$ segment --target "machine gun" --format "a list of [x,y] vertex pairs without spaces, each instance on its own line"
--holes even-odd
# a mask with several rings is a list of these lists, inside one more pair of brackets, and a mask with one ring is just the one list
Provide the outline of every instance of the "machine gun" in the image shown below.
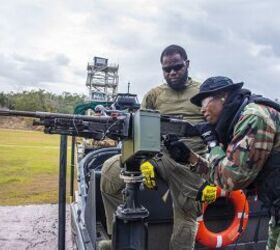
[[[139,203],[137,196],[140,184],[143,182],[143,178],[139,170],[141,163],[159,153],[161,149],[161,138],[171,134],[177,137],[190,137],[199,135],[199,130],[187,121],[166,116],[161,116],[158,111],[146,110],[139,110],[134,113],[117,112],[111,111],[107,115],[95,116],[77,115],[42,112],[32,112],[9,110],[0,110],[0,116],[14,116],[31,117],[39,119],[33,122],[34,125],[44,126],[44,132],[48,134],[58,134],[62,135],[61,146],[61,154],[60,169],[65,168],[66,162],[66,135],[102,140],[106,137],[116,140],[122,141],[121,158],[123,169],[121,176],[126,184],[124,195],[125,199],[124,203],[117,208],[115,219],[115,223],[112,241],[113,243],[113,249],[133,249],[142,250],[146,249],[147,235],[147,230],[144,221],[149,214],[148,210]],[[60,171],[59,212],[59,221],[62,226],[59,226],[59,235],[58,250],[65,249],[65,187],[66,170]]]
[[[32,121],[34,126],[44,126],[44,132],[47,134],[55,134],[77,136],[87,138],[92,138],[100,141],[106,137],[113,139],[123,140],[133,137],[131,126],[137,126],[136,123],[132,125],[132,119],[138,119],[138,122],[143,121],[148,114],[157,114],[156,120],[160,121],[157,128],[161,135],[174,134],[180,137],[186,137],[199,136],[199,131],[197,128],[198,125],[193,125],[186,121],[181,119],[174,118],[170,116],[160,115],[157,111],[149,110],[138,110],[139,115],[135,115],[131,113],[127,113],[119,111],[107,110],[107,115],[96,116],[78,115],[44,112],[37,111],[35,112],[0,109],[0,116],[11,116],[30,117],[40,119]],[[149,126],[152,120],[150,115],[150,117],[145,123]]]
[[114,140],[123,141],[122,154],[122,162],[123,164],[131,158],[144,158],[149,158],[160,151],[160,146],[161,136],[172,135],[174,138],[200,136],[198,125],[193,125],[186,121],[181,119],[173,118],[169,116],[160,116],[159,111],[147,110],[139,110],[134,113],[130,113],[108,110],[107,115],[93,116],[56,113],[42,112],[35,112],[11,110],[6,110],[0,109],[0,116],[13,116],[30,117],[40,119],[33,121],[33,125],[40,126],[44,126],[44,132],[47,134],[55,134],[75,136],[87,138],[91,138],[97,140],[102,140],[106,137],[110,138]]
[[[16,111],[18,110],[0,110],[0,116],[16,116],[37,118],[40,120],[34,120],[32,125],[40,126],[44,126],[44,132],[48,134],[55,134],[75,136],[100,140],[107,136],[111,138],[115,137],[121,139],[128,137],[128,127],[122,127],[128,124],[127,119],[129,119],[129,114],[121,113],[115,113],[118,115],[106,116],[93,116],[77,115],[56,113],[42,112]],[[105,133],[108,131],[108,135]]]

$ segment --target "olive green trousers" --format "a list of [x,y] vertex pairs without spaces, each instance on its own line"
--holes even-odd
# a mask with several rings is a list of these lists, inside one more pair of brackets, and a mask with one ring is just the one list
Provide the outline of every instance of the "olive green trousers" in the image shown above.
[[267,243],[266,250],[280,250],[280,225],[276,225],[275,221],[275,217],[272,216],[269,223],[268,241]]
[[[189,250],[194,249],[195,243],[195,239],[198,225],[196,220],[201,212],[201,203],[195,200],[198,188],[205,182],[200,177],[189,171],[187,167],[179,164],[172,160],[165,153],[162,156],[154,158],[156,174],[161,176],[168,184],[173,202],[173,212],[174,216],[173,231],[171,237],[169,248],[171,250]],[[121,192],[124,188],[124,183],[122,179],[120,179],[120,155],[116,155],[106,161],[103,165],[101,175],[101,192],[105,210],[108,234],[112,234],[112,227],[113,215],[116,210],[117,206],[123,202],[122,194]]]

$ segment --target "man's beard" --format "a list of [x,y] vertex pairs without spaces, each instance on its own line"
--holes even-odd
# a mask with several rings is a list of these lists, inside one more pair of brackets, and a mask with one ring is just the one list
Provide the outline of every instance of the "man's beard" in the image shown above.
[[171,81],[166,79],[167,84],[173,89],[177,91],[185,89],[187,87],[188,71],[189,70],[186,70],[183,76],[179,79],[175,81]]

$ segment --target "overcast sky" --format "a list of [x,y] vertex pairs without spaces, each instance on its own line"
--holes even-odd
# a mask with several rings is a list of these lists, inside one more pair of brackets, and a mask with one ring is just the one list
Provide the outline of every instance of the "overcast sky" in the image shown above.
[[0,91],[6,92],[27,90],[40,88],[56,93],[67,92],[88,94],[85,84],[87,63],[95,56],[107,57],[110,63],[118,63],[120,79],[119,90],[125,92],[127,88],[127,81],[131,82],[131,92],[139,94],[140,100],[146,92],[163,81],[159,58],[161,51],[170,44],[178,44],[184,47],[189,55],[190,63],[190,74],[194,80],[204,81],[208,76],[223,75],[230,77],[235,81],[245,81],[245,87],[252,89],[256,93],[273,98],[280,98],[280,0],[171,0],[90,0],[10,0],[0,5]]

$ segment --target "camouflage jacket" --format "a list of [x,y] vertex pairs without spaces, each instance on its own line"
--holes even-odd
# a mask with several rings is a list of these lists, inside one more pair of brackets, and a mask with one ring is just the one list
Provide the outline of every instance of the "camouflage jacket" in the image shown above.
[[201,158],[197,165],[193,170],[198,173],[210,182],[215,184],[226,190],[232,190],[243,189],[253,182],[260,171],[263,167],[272,151],[276,152],[280,152],[280,113],[274,109],[259,104],[249,103],[244,109],[239,119],[234,128],[232,140],[225,151],[221,146],[214,147],[211,151],[209,157],[209,164]]

